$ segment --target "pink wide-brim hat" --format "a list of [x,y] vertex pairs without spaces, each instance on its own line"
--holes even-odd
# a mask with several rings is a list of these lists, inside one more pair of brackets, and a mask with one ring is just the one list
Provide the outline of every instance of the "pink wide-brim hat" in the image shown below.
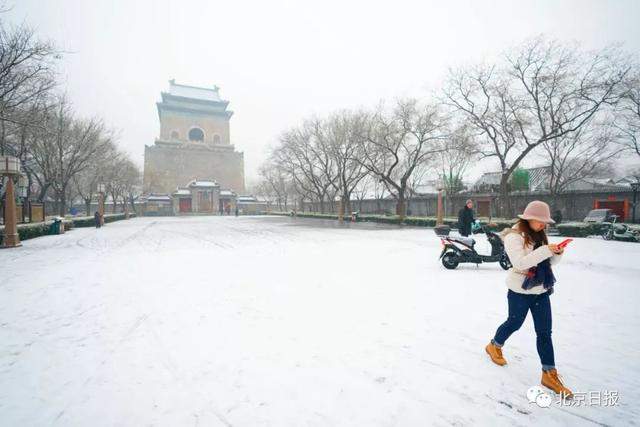
[[550,223],[552,224],[556,222],[551,218],[549,205],[544,202],[535,200],[529,203],[522,214],[516,216],[522,219],[529,220],[536,220],[545,223]]

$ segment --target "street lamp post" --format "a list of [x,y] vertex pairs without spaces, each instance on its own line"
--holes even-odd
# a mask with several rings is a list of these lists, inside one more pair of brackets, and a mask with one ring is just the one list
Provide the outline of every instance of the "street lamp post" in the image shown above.
[[640,188],[640,181],[637,181],[630,184],[630,185],[633,191],[633,197],[632,218],[632,222],[636,224],[636,213],[637,197],[637,193]]
[[16,210],[14,184],[13,180],[15,176],[20,175],[20,163],[18,158],[11,156],[0,156],[0,176],[7,176],[7,181],[5,196],[4,225],[5,225],[2,248],[17,247],[21,245],[17,229]]

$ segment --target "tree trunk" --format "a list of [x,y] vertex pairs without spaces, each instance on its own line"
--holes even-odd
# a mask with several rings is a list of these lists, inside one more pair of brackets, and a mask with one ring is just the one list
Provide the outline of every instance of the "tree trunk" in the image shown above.
[[400,222],[404,221],[406,214],[406,202],[405,197],[404,190],[400,190],[398,193],[398,197],[396,207],[396,213],[400,218]]
[[38,202],[42,203],[45,201],[46,193],[49,187],[49,185],[47,184],[42,186],[41,185],[40,191],[37,198]]
[[340,198],[340,202],[338,212],[338,219],[343,222],[345,214],[349,216],[351,215],[350,195],[346,193],[343,193]]
[[64,217],[66,210],[66,192],[64,188],[59,195],[58,193],[58,199],[59,203],[58,208],[59,216]]
[[500,185],[500,194],[498,206],[498,216],[502,218],[508,218],[509,216],[510,207],[508,183],[508,175],[502,175]]
[[135,206],[135,202],[134,198],[132,194],[129,195],[129,200],[131,211],[132,212],[136,215],[137,215],[137,212]]
[[85,198],[85,206],[86,214],[87,216],[91,216],[91,211],[90,213],[91,207],[91,198],[89,197],[90,198]]

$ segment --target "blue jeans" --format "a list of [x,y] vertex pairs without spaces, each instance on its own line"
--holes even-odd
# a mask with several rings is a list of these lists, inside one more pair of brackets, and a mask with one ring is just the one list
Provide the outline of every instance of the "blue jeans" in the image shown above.
[[543,370],[553,369],[555,366],[553,345],[551,340],[552,324],[552,317],[550,301],[548,292],[539,295],[525,294],[520,294],[509,289],[507,296],[509,317],[503,324],[499,326],[492,342],[501,347],[509,337],[522,326],[529,310],[531,311],[537,336],[536,341],[537,349],[542,365]]

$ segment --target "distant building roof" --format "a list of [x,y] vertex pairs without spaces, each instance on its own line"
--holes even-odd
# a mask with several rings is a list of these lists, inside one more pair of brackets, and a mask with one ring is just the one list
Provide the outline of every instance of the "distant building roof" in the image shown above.
[[203,181],[193,180],[186,186],[191,187],[218,187],[219,185],[216,181],[212,181],[204,180]]
[[621,185],[626,185],[630,186],[633,183],[639,182],[640,178],[630,175],[631,176],[626,176],[619,179],[615,181],[616,184]]
[[[528,173],[529,183],[529,188],[533,191],[539,191],[548,189],[549,185],[549,177],[550,167],[546,166],[541,167],[537,167],[525,169]],[[486,186],[496,186],[500,185],[502,174],[501,172],[489,172],[483,174],[474,184],[475,188]]]
[[501,172],[486,172],[488,173],[483,173],[479,179],[474,183],[475,186],[486,185],[499,185],[500,183],[501,176]]
[[172,198],[168,195],[150,195],[146,197],[146,200],[149,201],[161,202],[162,201],[167,202],[171,202]]
[[427,181],[414,187],[413,190],[416,194],[433,194],[438,193],[437,185],[437,181],[433,180],[429,181]]
[[177,195],[191,195],[191,191],[189,189],[181,188],[172,194]]
[[[611,178],[583,178],[570,183],[565,187],[564,191],[595,190],[609,190],[620,189],[628,184],[621,180],[617,181]],[[549,190],[551,176],[551,170],[550,166],[544,166],[524,169],[529,173],[529,187],[530,191],[544,191]],[[474,184],[475,189],[477,190],[491,186],[499,186],[502,172],[489,172],[483,174]]]
[[174,96],[204,100],[208,101],[221,102],[222,100],[219,94],[219,87],[215,86],[212,88],[206,88],[184,85],[175,83],[175,80],[170,80],[170,88],[169,93]]
[[229,190],[221,190],[220,192],[220,196],[235,196],[235,193],[233,191]]
[[164,113],[200,114],[221,116],[228,119],[233,115],[233,112],[227,109],[229,101],[221,99],[218,87],[206,88],[177,84],[174,80],[170,80],[170,87],[168,92],[161,92],[162,101],[157,103],[158,114],[161,121]]
[[567,186],[567,190],[571,191],[572,190],[618,190],[628,188],[627,186],[622,184],[616,183],[611,179],[607,178],[600,178],[602,179],[594,178],[588,179],[583,179],[576,181],[572,183]]

